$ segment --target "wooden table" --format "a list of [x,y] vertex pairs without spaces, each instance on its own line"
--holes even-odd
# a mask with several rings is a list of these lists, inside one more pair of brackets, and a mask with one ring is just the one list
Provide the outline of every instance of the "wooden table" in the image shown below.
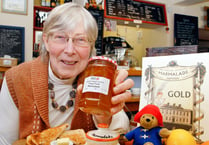
[[26,145],[26,139],[20,139],[22,140],[15,141],[12,145]]

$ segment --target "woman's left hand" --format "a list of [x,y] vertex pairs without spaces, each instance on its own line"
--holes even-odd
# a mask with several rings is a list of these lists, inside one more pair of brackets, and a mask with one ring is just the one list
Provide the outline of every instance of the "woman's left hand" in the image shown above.
[[[113,115],[121,111],[123,108],[125,104],[125,100],[126,101],[131,98],[131,91],[126,91],[134,86],[134,81],[131,79],[126,79],[128,76],[128,71],[124,70],[119,70],[117,73],[115,83],[115,87],[113,89],[113,93],[114,95],[111,100],[113,105],[111,109],[111,115],[94,115],[98,123],[105,123],[109,124],[111,121],[112,115]],[[81,91],[83,86],[81,85],[79,85],[77,89],[79,95],[80,94],[81,96]]]
[[134,85],[134,81],[131,79],[126,79],[128,76],[128,72],[125,70],[119,70],[116,77],[115,83],[115,87],[113,89],[114,95],[111,100],[113,105],[111,109],[111,115],[94,115],[96,120],[97,120],[97,123],[103,123],[110,124],[112,119],[111,120],[112,116],[113,115],[121,111],[125,105],[125,101],[126,101],[131,98],[131,94],[130,91],[126,91],[129,89],[133,87]]
[[119,70],[117,75],[115,83],[115,87],[113,89],[114,94],[116,94],[112,97],[112,101],[113,107],[111,109],[111,114],[113,115],[117,113],[122,110],[125,104],[125,100],[126,101],[131,98],[131,93],[132,92],[128,91],[126,91],[134,86],[134,81],[131,79],[127,78],[128,76],[128,71],[124,70]]

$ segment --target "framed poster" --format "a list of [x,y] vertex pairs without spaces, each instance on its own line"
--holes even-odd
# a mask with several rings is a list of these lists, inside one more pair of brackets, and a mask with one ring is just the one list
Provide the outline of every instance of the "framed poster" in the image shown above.
[[27,15],[28,9],[28,0],[2,0],[2,5],[1,3],[2,7],[2,12],[17,14],[20,14]]
[[24,50],[25,44],[24,46],[25,40],[25,28],[23,27],[8,26],[0,25],[0,57],[4,57],[4,55],[8,55],[14,58],[17,58],[18,60],[18,64],[22,62],[24,62]]

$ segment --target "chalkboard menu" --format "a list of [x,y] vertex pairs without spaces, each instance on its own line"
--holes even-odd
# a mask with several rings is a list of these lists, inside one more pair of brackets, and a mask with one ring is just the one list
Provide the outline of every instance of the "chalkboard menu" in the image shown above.
[[167,20],[165,4],[162,4],[144,1],[138,0],[106,0],[105,5],[105,17],[108,18],[118,19],[123,20],[132,21],[137,23],[139,20],[143,23],[148,23],[162,25],[167,25]]
[[87,10],[92,14],[96,21],[98,26],[98,35],[95,45],[97,51],[97,55],[102,55],[103,53],[103,43],[102,45],[103,41],[103,30],[104,14],[104,10],[94,9],[95,8],[91,8]]
[[19,27],[7,26],[0,25],[0,57],[4,57],[4,55],[9,55],[14,58],[17,58],[18,60],[18,64],[24,61],[24,39],[25,31],[23,27]]
[[175,46],[192,45],[198,45],[198,17],[186,15],[178,14],[174,14],[174,44]]

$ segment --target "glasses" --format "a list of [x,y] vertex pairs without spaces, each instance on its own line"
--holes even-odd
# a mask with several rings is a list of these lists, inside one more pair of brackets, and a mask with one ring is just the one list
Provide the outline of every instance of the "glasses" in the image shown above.
[[62,45],[67,45],[70,39],[71,39],[73,44],[76,46],[82,47],[86,47],[90,45],[90,41],[88,39],[85,35],[79,35],[72,37],[70,37],[66,34],[61,34],[63,33],[59,34],[55,34],[57,33],[53,34],[51,37],[51,40],[55,43]]

